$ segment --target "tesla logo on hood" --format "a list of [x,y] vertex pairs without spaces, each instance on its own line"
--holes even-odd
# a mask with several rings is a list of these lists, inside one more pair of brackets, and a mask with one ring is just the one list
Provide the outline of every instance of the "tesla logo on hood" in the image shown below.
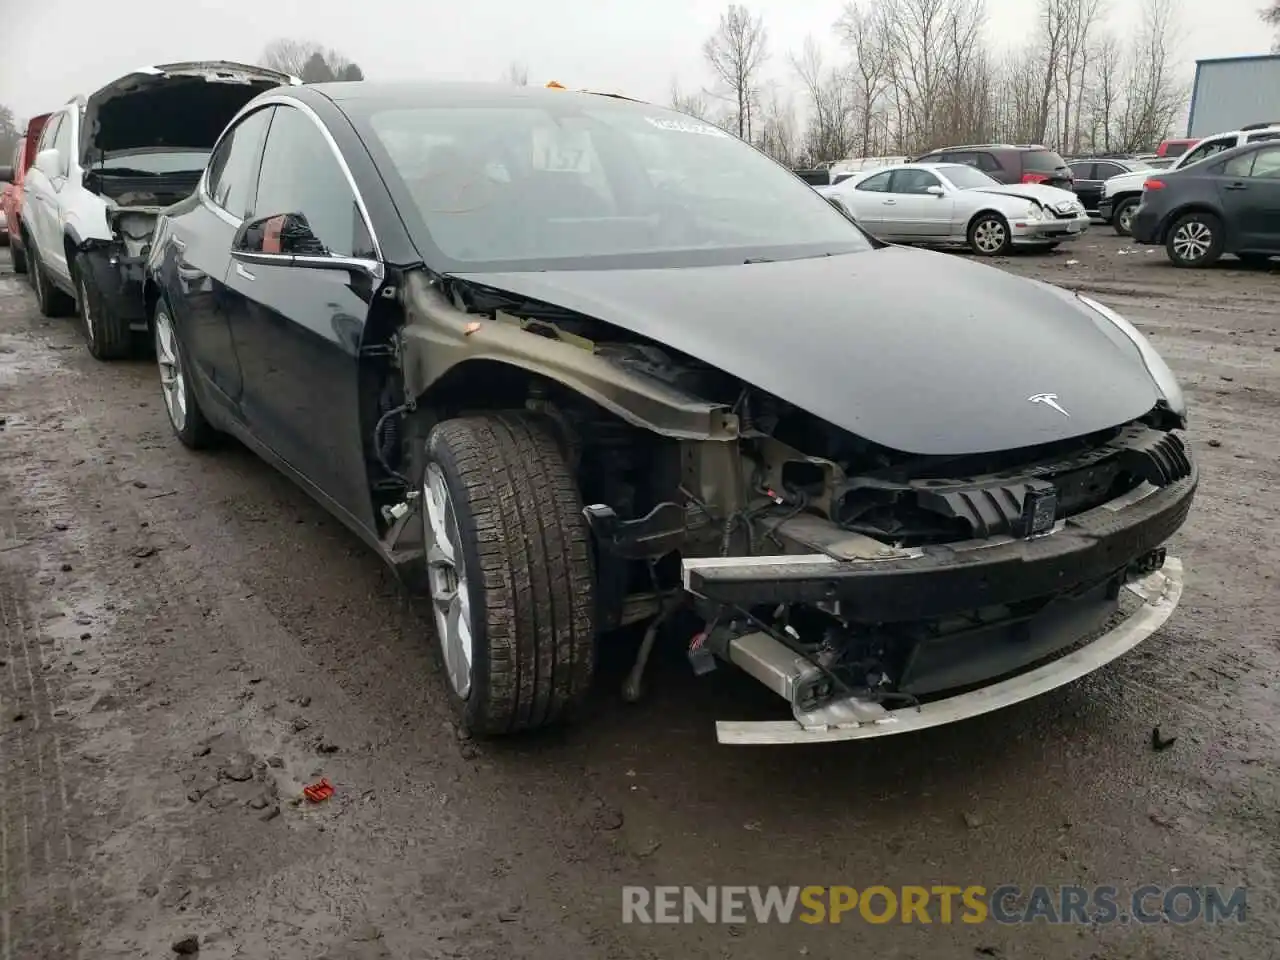
[[1053,393],[1039,393],[1028,398],[1029,402],[1048,406],[1065,416],[1070,418],[1070,414],[1058,403],[1058,395]]

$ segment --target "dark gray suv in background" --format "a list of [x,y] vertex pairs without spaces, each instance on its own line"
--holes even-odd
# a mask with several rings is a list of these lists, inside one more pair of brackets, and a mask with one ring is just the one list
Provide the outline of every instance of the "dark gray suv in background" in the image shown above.
[[937,149],[914,159],[914,163],[962,163],[976,167],[998,181],[1005,184],[1034,183],[1070,190],[1074,190],[1074,175],[1064,159],[1056,152],[1040,145],[1027,145],[987,144],[983,145],[955,146]]

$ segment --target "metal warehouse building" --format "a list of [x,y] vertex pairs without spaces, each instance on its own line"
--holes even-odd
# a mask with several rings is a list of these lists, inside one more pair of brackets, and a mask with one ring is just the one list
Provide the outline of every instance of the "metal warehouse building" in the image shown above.
[[1266,121],[1280,121],[1280,54],[1198,60],[1188,122],[1188,137],[1204,137],[1215,133],[1239,129],[1247,124]]

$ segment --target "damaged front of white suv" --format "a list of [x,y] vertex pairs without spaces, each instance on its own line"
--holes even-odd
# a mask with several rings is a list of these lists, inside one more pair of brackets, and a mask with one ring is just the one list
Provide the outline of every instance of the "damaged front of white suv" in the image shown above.
[[301,81],[271,69],[223,61],[172,63],[135,71],[101,88],[87,99],[80,128],[79,161],[87,197],[79,216],[67,225],[76,254],[74,277],[91,353],[103,360],[128,354],[132,332],[146,332],[143,290],[144,269],[159,214],[193,194],[221,132],[244,104],[265,90]]

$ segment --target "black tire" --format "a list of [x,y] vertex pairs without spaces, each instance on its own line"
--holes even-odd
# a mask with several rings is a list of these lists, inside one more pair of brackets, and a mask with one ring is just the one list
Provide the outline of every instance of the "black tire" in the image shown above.
[[1115,207],[1111,223],[1116,234],[1125,237],[1131,236],[1131,222],[1133,214],[1141,202],[1141,197],[1130,197],[1123,200]]
[[112,310],[101,295],[90,263],[86,254],[82,253],[75,257],[73,277],[78,290],[77,307],[84,337],[90,354],[100,361],[110,361],[127,357],[132,353],[133,339],[128,323]]
[[[157,366],[160,374],[163,400],[174,435],[187,447],[196,450],[205,449],[216,445],[221,436],[206,418],[193,388],[192,379],[184,348],[172,322],[172,312],[163,296],[155,304],[151,325],[156,342]],[[167,364],[170,357],[177,360],[179,392],[171,396],[166,389],[166,379],[176,372]],[[159,341],[165,328],[169,331],[171,350],[166,351]],[[176,407],[180,393],[181,405]]]
[[421,450],[417,473],[426,543],[435,542],[431,532],[432,483],[444,486],[453,511],[438,510],[456,555],[461,555],[469,600],[471,652],[467,689],[460,691],[451,676],[440,619],[449,619],[433,594],[440,655],[448,695],[464,729],[477,736],[493,736],[546,727],[570,719],[590,687],[595,669],[595,585],[592,553],[581,499],[565,455],[547,421],[522,411],[451,419],[435,425]]
[[30,252],[30,265],[32,284],[36,294],[38,306],[42,315],[52,318],[71,315],[75,308],[75,301],[52,283],[49,279],[36,247],[31,247]]
[[987,212],[978,215],[970,224],[967,235],[969,248],[976,254],[983,256],[1006,256],[1012,251],[1012,238],[1007,220],[997,213]]
[[10,246],[10,251],[13,268],[16,274],[28,274],[28,266],[25,248],[11,239]]
[[1184,268],[1202,268],[1210,266],[1219,260],[1223,252],[1225,233],[1221,220],[1214,214],[1202,211],[1195,211],[1178,218],[1168,230],[1166,242],[1166,249],[1169,260],[1176,266]]

